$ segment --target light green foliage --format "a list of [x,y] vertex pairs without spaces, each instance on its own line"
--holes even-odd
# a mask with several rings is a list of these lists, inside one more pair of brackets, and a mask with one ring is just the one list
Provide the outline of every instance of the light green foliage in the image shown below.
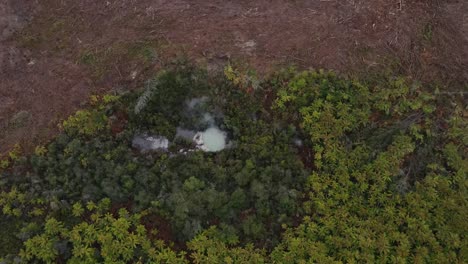
[[19,144],[15,144],[12,150],[8,152],[6,156],[4,157],[0,157],[0,172],[4,169],[8,168],[11,164],[18,160],[21,156],[21,147]]
[[[272,262],[286,263],[311,261],[315,263],[425,263],[429,262],[444,263],[462,263],[467,260],[467,225],[462,216],[468,214],[467,171],[466,160],[456,146],[450,143],[446,145],[443,153],[434,149],[431,155],[442,155],[448,159],[435,161],[441,164],[447,163],[451,166],[440,171],[431,169],[444,167],[433,164],[424,169],[424,179],[414,185],[414,189],[404,194],[395,190],[395,182],[404,174],[414,173],[406,160],[423,146],[415,142],[435,141],[435,134],[428,125],[432,122],[429,114],[433,112],[433,97],[417,90],[412,91],[402,78],[390,82],[389,87],[383,88],[376,87],[371,93],[357,83],[349,84],[334,81],[330,83],[330,75],[303,73],[290,82],[288,88],[279,92],[277,107],[284,110],[288,107],[296,108],[301,115],[298,120],[305,132],[311,135],[312,142],[321,142],[315,149],[315,159],[320,165],[308,179],[308,200],[303,204],[307,214],[301,226],[287,230],[283,242],[271,253]],[[373,148],[373,137],[353,137],[353,142],[346,142],[346,134],[351,135],[362,129],[363,123],[379,128],[379,133],[391,132],[386,137],[385,148]],[[373,120],[370,114],[380,111],[388,117]],[[426,116],[424,123],[416,118],[422,111]],[[420,132],[424,126],[427,131],[423,136]],[[338,113],[347,104],[345,113]],[[317,93],[323,87],[325,95]],[[338,88],[338,94],[344,92],[343,96],[335,96]],[[288,110],[288,115],[297,111]],[[324,108],[327,103],[333,105]]]
[[233,68],[230,64],[224,69],[224,73],[227,79],[231,81],[235,85],[243,89],[247,89],[245,90],[250,93],[261,88],[260,86],[260,82],[253,71],[244,71],[237,69]]
[[42,156],[46,154],[47,152],[47,151],[46,147],[42,146],[37,146],[35,149],[34,153],[36,154],[34,155],[41,156]]
[[227,237],[218,231],[215,227],[211,227],[195,237],[195,238],[188,243],[188,247],[192,252],[190,256],[194,263],[202,263],[211,264],[224,263],[228,264],[235,263],[250,263],[254,264],[267,263],[266,251],[262,250],[256,249],[251,244],[241,247],[235,245],[239,243],[236,237]]
[[13,161],[14,161],[18,160],[21,154],[21,146],[19,144],[15,144],[13,148],[13,150],[11,150],[8,154],[9,158]]
[[0,251],[0,257],[5,257],[10,255],[16,254],[20,247],[21,242],[20,238],[23,234],[28,235],[27,231],[23,232],[22,229],[27,223],[33,219],[42,220],[45,214],[45,207],[42,199],[35,198],[14,186],[9,190],[0,191]]
[[337,160],[338,142],[344,135],[369,122],[370,111],[371,107],[370,92],[368,88],[356,82],[351,82],[339,78],[332,73],[321,72],[303,72],[298,74],[291,79],[285,89],[279,89],[278,96],[275,106],[279,111],[283,112],[291,120],[298,123],[300,127],[309,135],[314,145],[316,160],[316,166],[321,167],[323,158]]
[[26,193],[19,191],[15,186],[11,190],[7,191],[0,191],[0,208],[2,209],[2,213],[7,216],[21,217],[26,213],[30,216],[39,216],[43,214],[43,203],[42,199],[33,198]]
[[106,95],[102,96],[102,101],[104,104],[108,104],[118,101],[118,99],[121,97],[117,96],[108,94],[104,94]]
[[84,209],[81,203],[78,202],[74,204],[72,208],[72,212],[73,216],[78,217],[79,217],[84,213]]
[[[86,212],[91,215],[89,220],[80,222],[70,227],[66,227],[64,223],[52,218],[47,219],[42,232],[26,241],[20,255],[26,261],[40,260],[46,263],[54,263],[59,258],[66,257],[67,263],[126,263],[130,262],[137,263],[184,263],[183,252],[176,253],[164,246],[163,241],[153,241],[147,238],[147,230],[140,222],[142,214],[131,214],[124,209],[119,210],[118,217],[99,209]],[[71,256],[67,257],[67,251],[71,251]],[[71,248],[63,248],[58,245],[64,245]],[[75,204],[73,211],[80,207]]]
[[108,110],[108,106],[112,103],[116,102],[120,97],[108,94],[102,96],[96,95],[90,96],[90,103],[93,107],[92,109],[84,110],[77,111],[74,115],[70,116],[67,120],[63,121],[62,126],[63,130],[68,134],[72,136],[92,136],[107,131],[109,128],[109,120],[106,114],[106,110]]
[[374,162],[353,168],[344,165],[356,160],[358,153],[352,153],[340,160],[343,164],[329,174],[315,174],[310,179],[310,200],[307,204],[309,215],[299,227],[288,231],[283,242],[272,254],[273,259],[282,263],[291,261],[310,260],[322,263],[341,261],[359,263],[363,262],[420,263],[434,262],[441,263],[463,263],[468,257],[466,236],[468,227],[464,218],[468,212],[466,203],[468,199],[466,174],[468,169],[466,160],[463,160],[464,168],[459,167],[455,172],[430,172],[422,182],[416,184],[416,189],[403,196],[396,193],[392,193],[384,182],[379,179],[382,175],[394,175],[403,157],[412,151],[413,147],[398,138],[393,145]]
[[62,126],[64,130],[67,134],[74,135],[74,134],[90,136],[94,135],[108,128],[108,119],[106,115],[102,111],[96,110],[80,110],[63,122]]
[[26,260],[31,260],[35,257],[42,261],[46,263],[53,263],[56,258],[58,254],[57,250],[54,247],[54,243],[57,242],[45,234],[43,235],[39,235],[32,238],[25,242],[26,251],[21,253],[22,257]]

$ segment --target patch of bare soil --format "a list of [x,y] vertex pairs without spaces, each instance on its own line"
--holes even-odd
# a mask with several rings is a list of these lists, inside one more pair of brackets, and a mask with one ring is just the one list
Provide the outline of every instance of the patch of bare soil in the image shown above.
[[85,0],[3,0],[0,5],[0,154],[18,142],[27,147],[43,142],[56,133],[56,123],[83,105],[90,94],[138,87],[142,80],[151,75],[163,64],[178,55],[183,54],[214,71],[222,69],[228,61],[250,64],[261,73],[267,73],[281,66],[294,64],[302,68],[319,68],[332,69],[343,74],[360,75],[370,71],[391,69],[424,82],[435,82],[459,90],[468,81],[468,7],[464,0],[433,1],[429,0],[296,0],[292,1],[276,0],[238,1],[204,0],[193,1],[185,0],[109,0],[105,1]]

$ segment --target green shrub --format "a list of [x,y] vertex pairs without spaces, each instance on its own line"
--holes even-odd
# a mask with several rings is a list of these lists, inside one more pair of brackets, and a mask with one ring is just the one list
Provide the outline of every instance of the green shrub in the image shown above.
[[[59,258],[70,263],[182,263],[186,262],[183,252],[177,253],[166,247],[162,241],[157,240],[153,241],[147,237],[148,230],[141,223],[142,214],[131,214],[124,209],[120,209],[117,216],[99,209],[95,210],[91,204],[87,205],[92,209],[85,212],[90,215],[88,219],[69,227],[54,218],[47,219],[41,232],[25,241],[24,246],[20,253],[21,258],[29,262],[37,260],[47,263],[55,263]],[[75,205],[74,210],[79,207]]]

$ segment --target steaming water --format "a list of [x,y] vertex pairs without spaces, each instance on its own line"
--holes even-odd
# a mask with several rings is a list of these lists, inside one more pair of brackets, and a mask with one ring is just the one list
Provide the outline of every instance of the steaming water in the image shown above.
[[177,129],[176,137],[183,138],[188,140],[192,140],[197,146],[197,148],[206,152],[215,152],[220,151],[226,147],[227,136],[226,133],[215,126],[212,126],[206,130],[202,132],[198,132],[191,130],[184,129],[179,127]]
[[178,137],[183,138],[187,140],[193,140],[194,137],[196,133],[196,131],[186,129],[179,127],[177,127],[176,134],[176,138]]
[[201,133],[203,141],[204,150],[211,152],[215,152],[223,150],[226,146],[226,133],[223,131],[215,127],[210,127],[212,128],[209,128],[205,131]]
[[[196,145],[196,149],[182,150],[179,152],[186,153],[197,149],[207,152],[217,152],[226,149],[228,141],[226,132],[223,131],[216,126],[215,116],[211,113],[205,111],[201,108],[209,99],[208,97],[204,96],[186,101],[186,109],[185,107],[186,114],[197,120],[194,125],[200,127],[208,128],[203,131],[191,130],[187,129],[182,126],[177,127],[176,138],[182,138],[193,141]],[[141,134],[139,135],[135,135],[132,141],[132,146],[138,149],[143,153],[158,150],[167,150],[170,143],[168,139],[162,136],[154,135]],[[145,96],[149,97],[150,95]]]
[[187,106],[189,110],[192,110],[198,106],[203,104],[207,102],[210,99],[207,96],[204,96],[200,97],[194,98],[186,102]]
[[209,113],[205,113],[204,115],[203,113],[203,119],[202,119],[204,123],[209,124],[211,126],[213,126],[215,122],[214,116]]
[[182,127],[178,127],[177,130],[176,137],[179,137],[193,140],[196,144],[198,149],[208,152],[215,152],[220,151],[226,148],[227,140],[227,134],[223,131],[218,128],[216,124],[215,117],[212,113],[206,112],[201,108],[210,98],[203,96],[201,97],[189,99],[186,103],[187,109],[186,109],[189,113],[198,117],[198,125],[207,126],[209,127],[206,130],[197,132],[192,130],[188,130]]
[[167,150],[169,145],[169,141],[167,138],[159,136],[158,136],[137,135],[133,138],[132,143],[133,147],[138,149],[142,152],[146,152],[158,150]]

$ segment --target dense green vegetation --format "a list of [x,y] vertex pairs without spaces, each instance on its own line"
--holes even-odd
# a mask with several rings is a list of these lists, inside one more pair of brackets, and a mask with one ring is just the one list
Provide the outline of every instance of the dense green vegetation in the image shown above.
[[[0,188],[1,223],[0,254],[5,262],[62,263],[315,263],[465,263],[468,259],[468,223],[467,161],[468,129],[461,98],[438,97],[402,78],[383,78],[361,82],[338,77],[328,72],[285,70],[262,82],[227,67],[225,76],[208,76],[202,71],[184,64],[163,72],[148,82],[142,91],[118,96],[93,96],[90,109],[77,112],[62,124],[63,133],[46,146],[39,146],[33,155],[22,157],[16,149],[2,163],[6,169],[1,173]],[[203,113],[210,113],[215,123],[229,135],[230,147],[216,153],[197,151],[183,153],[193,143],[176,137],[177,126],[200,131],[209,125],[203,121]],[[167,151],[141,152],[132,147],[132,137],[142,133],[166,136],[172,143]],[[186,109],[187,101],[203,97],[208,98],[196,109]]]

